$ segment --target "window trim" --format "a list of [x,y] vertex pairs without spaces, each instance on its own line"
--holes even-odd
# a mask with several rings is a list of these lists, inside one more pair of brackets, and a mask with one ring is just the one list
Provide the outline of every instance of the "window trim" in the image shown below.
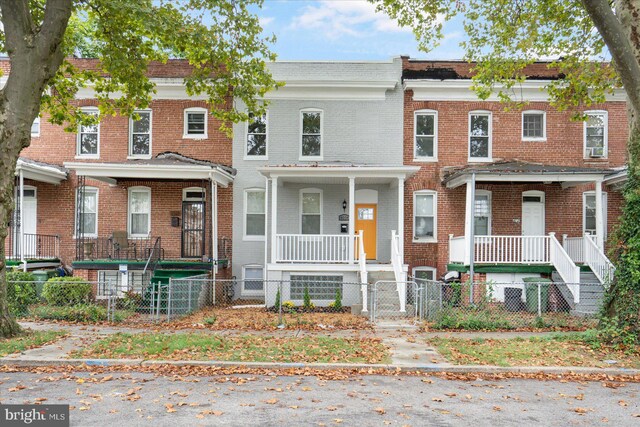
[[247,151],[247,142],[249,134],[249,127],[250,121],[248,120],[245,125],[245,131],[244,152],[243,156],[244,160],[267,160],[269,152],[269,111],[267,110],[264,115],[265,115],[265,123],[266,127],[265,138],[265,155],[249,155]]
[[[299,153],[299,161],[319,161],[323,160],[324,132],[324,112],[322,109],[314,108],[305,108],[300,110],[299,119],[300,132],[299,137],[299,144],[300,148]],[[317,156],[305,156],[302,151],[303,149],[302,141],[303,137],[303,121],[304,113],[308,113],[311,112],[320,112],[320,154]]]
[[[151,198],[151,188],[144,186],[134,186],[127,189],[128,193],[127,206],[127,229],[128,237],[133,238],[146,238],[151,236],[152,199]],[[133,192],[145,192],[149,194],[148,230],[148,234],[134,234],[131,230],[132,226],[131,215],[131,196]]]
[[[90,186],[85,186],[84,189],[85,193],[88,191],[95,193],[96,201],[96,210],[95,229],[95,233],[84,233],[84,237],[94,238],[98,238],[99,214],[99,188]],[[75,217],[74,226],[74,239],[80,238],[75,234],[78,229],[78,199],[78,189],[76,189],[75,194],[75,208],[74,219]]]
[[[97,150],[96,154],[81,154],[80,146],[81,142],[81,126],[79,123],[76,135],[76,152],[75,159],[100,159],[100,137],[101,131],[100,127],[101,122],[97,122]],[[99,111],[98,107],[91,106],[87,107],[81,107],[79,110],[86,114],[94,114],[99,115]]]
[[[265,269],[264,265],[260,264],[246,264],[242,266],[242,275],[241,296],[255,296],[264,295],[266,291],[265,280]],[[246,268],[253,269],[258,268],[262,270],[262,274],[263,288],[261,291],[249,290],[245,290],[246,272]],[[255,279],[248,279],[251,280],[257,280]]]
[[35,133],[31,131],[30,135],[32,138],[39,137],[40,137],[41,131],[41,118],[38,114],[32,123],[31,130],[33,129],[33,125],[37,122],[38,126],[38,131]]
[[302,219],[303,215],[317,215],[315,214],[303,214],[303,194],[308,193],[312,193],[319,194],[320,196],[319,217],[320,215],[320,229],[318,234],[304,234],[306,236],[321,236],[323,233],[323,221],[324,217],[323,212],[323,190],[318,188],[304,188],[299,191],[299,230],[300,234],[303,234],[302,230]]
[[265,241],[267,232],[267,229],[265,225],[265,235],[247,235],[247,215],[249,214],[247,209],[248,207],[248,193],[256,193],[260,192],[265,194],[265,201],[264,210],[265,222],[267,217],[267,207],[266,192],[264,188],[254,187],[256,188],[246,188],[243,193],[243,241]]
[[[414,280],[418,278],[416,276],[416,272],[425,271],[431,271],[433,274],[433,281],[437,281],[437,269],[436,267],[424,266],[417,266],[412,269],[412,273]],[[419,280],[425,280],[423,279],[417,279]]]
[[[608,222],[608,193],[602,190],[602,195],[603,199],[602,201],[603,213],[603,239],[606,243],[607,236]],[[586,200],[587,196],[591,195],[595,196],[595,191],[593,190],[582,192],[582,231],[583,235],[586,234]]]
[[[151,276],[150,272],[145,273],[140,270],[127,270],[127,290],[125,291],[122,286],[118,286],[117,294],[120,296],[125,292],[132,291],[137,294],[141,295],[144,288],[144,283],[146,283],[145,276]],[[103,270],[97,270],[98,285],[96,289],[96,294],[95,298],[101,300],[108,299],[108,295],[104,295],[101,291],[105,289],[100,286],[102,282],[106,282],[106,280],[100,280],[100,277],[106,273],[112,273],[123,274],[118,270]],[[132,284],[134,280],[132,276],[136,276],[137,275],[142,276],[141,292],[137,292]],[[122,281],[118,277],[117,281],[119,285],[122,285]]]
[[[413,200],[412,223],[412,232],[413,236],[412,239],[414,243],[437,243],[437,222],[438,218],[437,211],[437,191],[433,190],[419,190],[413,192]],[[420,238],[416,236],[415,230],[416,226],[415,222],[416,218],[416,202],[417,196],[421,195],[433,195],[433,207],[434,229],[434,233],[433,237]]]
[[[182,139],[208,139],[208,110],[203,107],[189,107],[184,109],[183,116],[183,132]],[[205,117],[204,122],[204,134],[188,134],[188,113],[204,113]]]
[[[588,110],[583,112],[586,115],[604,115],[604,131],[603,150],[603,154],[602,159],[608,159],[608,110]],[[587,120],[583,120],[583,160],[596,160],[599,158],[593,158],[587,155]]]
[[[438,162],[438,111],[430,109],[422,109],[414,111],[413,141],[413,161],[418,162]],[[417,156],[417,118],[422,115],[429,115],[433,116],[434,120],[433,149],[433,156]]]
[[[546,126],[547,126],[546,111],[542,110],[526,110],[522,111],[521,118],[521,137],[522,141],[533,142],[543,142],[547,141],[547,137]],[[543,134],[542,137],[528,137],[524,136],[524,116],[527,114],[542,114],[542,130]]]
[[[488,196],[489,212],[487,229],[488,233],[487,236],[492,235],[492,216],[493,212],[492,207],[492,191],[488,190],[480,189],[476,189],[475,196]],[[474,201],[474,211],[473,215],[474,221],[474,236],[475,234],[475,217],[476,219],[475,210],[475,199]]]
[[[492,127],[493,116],[492,111],[486,110],[473,110],[468,113],[468,133],[467,142],[468,162],[472,163],[491,162],[493,161],[492,154],[492,137],[493,125]],[[470,142],[471,138],[471,116],[489,116],[488,125],[488,157],[471,157],[471,146]]]
[[153,125],[152,126],[153,118],[153,114],[151,109],[145,109],[141,110],[134,110],[134,114],[137,113],[149,113],[149,153],[144,155],[132,153],[133,135],[133,117],[129,117],[129,129],[128,152],[127,159],[148,159],[152,158],[152,149],[153,131],[152,133]]
[[[204,201],[206,202],[206,189],[201,187],[186,187],[188,188],[183,188],[182,193],[182,201],[193,201],[197,202]],[[187,193],[189,193],[190,192],[198,192],[204,195],[204,197],[196,198],[191,197],[187,197]]]

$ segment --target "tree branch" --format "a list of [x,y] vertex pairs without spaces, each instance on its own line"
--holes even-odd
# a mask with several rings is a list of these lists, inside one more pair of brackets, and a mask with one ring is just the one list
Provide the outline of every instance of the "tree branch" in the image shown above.
[[28,0],[0,0],[0,9],[2,13],[2,21],[4,28],[7,52],[10,56],[17,50],[27,47],[33,41],[29,36],[32,32],[33,25],[28,4]]
[[[63,54],[61,46],[72,10],[72,0],[47,0],[41,31],[38,35],[38,46],[39,56],[44,59],[50,59],[50,64],[54,65],[53,69],[57,70],[63,59]],[[48,78],[54,77],[52,73]]]

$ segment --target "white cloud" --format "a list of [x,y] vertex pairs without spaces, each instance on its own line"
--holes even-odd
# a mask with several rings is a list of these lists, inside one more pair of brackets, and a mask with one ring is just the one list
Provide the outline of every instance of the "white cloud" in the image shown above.
[[410,32],[409,28],[401,28],[397,22],[381,12],[376,12],[374,5],[364,0],[344,1],[335,1],[321,0],[312,5],[305,7],[301,14],[293,17],[291,28],[301,30],[320,30],[326,37],[334,39],[345,35],[360,37],[368,35],[372,32],[385,33]]
[[262,16],[263,17],[259,17],[259,22],[261,27],[264,28],[274,21],[275,19],[274,17],[270,17]]

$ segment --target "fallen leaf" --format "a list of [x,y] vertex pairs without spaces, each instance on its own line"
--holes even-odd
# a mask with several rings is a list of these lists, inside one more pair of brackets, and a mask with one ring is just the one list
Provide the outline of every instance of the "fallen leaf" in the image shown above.
[[431,399],[432,401],[437,402],[443,402],[443,399],[441,398],[435,397]]
[[374,411],[378,413],[380,415],[382,415],[386,413],[386,410],[385,409],[381,407],[376,407],[378,408],[374,408]]
[[328,411],[336,411],[338,408],[334,406],[330,406],[326,408]]
[[264,400],[263,402],[267,404],[276,404],[279,400],[275,398],[271,398],[273,399]]
[[173,404],[169,403],[167,403],[163,406],[165,406],[167,410],[167,413],[172,413],[176,412],[176,409],[175,409]]
[[493,410],[496,411],[502,411],[502,408],[499,406],[493,406]]

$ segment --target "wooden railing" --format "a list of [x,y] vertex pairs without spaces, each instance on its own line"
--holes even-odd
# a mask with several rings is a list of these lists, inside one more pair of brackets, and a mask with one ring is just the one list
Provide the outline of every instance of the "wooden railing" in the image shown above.
[[599,247],[593,237],[589,235],[585,235],[583,240],[584,242],[584,261],[591,269],[601,283],[608,286],[612,281],[616,269],[608,258]]
[[565,250],[574,262],[575,263],[584,263],[584,246],[583,237],[567,237],[565,234],[563,237],[563,246]]
[[275,261],[282,263],[344,263],[353,264],[357,261],[354,255],[354,250],[358,247],[359,235],[339,234],[341,235],[315,235],[293,234],[276,234],[276,252]]
[[550,262],[549,255],[549,236],[475,236],[475,255],[474,259],[476,263],[499,264],[514,264],[518,263],[535,264],[545,264]]
[[549,239],[550,245],[550,261],[564,281],[574,297],[574,302],[579,304],[580,294],[580,269],[575,264],[571,258],[557,239],[554,233],[550,233]]

